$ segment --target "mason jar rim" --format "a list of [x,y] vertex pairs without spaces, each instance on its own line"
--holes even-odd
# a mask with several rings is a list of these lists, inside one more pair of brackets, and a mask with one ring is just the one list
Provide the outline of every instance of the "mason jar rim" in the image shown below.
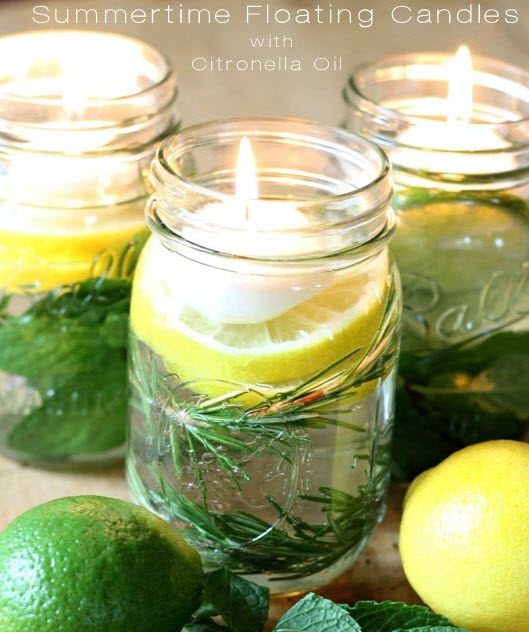
[[[121,156],[125,159],[138,159],[152,151],[152,147],[158,143],[171,132],[176,132],[181,123],[180,112],[173,112],[177,99],[176,91],[174,96],[166,105],[155,113],[161,120],[164,116],[170,119],[169,125],[164,128],[159,134],[141,142],[129,146],[105,147],[68,154],[64,150],[48,149],[40,147],[10,145],[8,152],[19,152],[25,155],[43,156],[48,155],[62,155],[67,156],[69,160],[74,160],[78,161],[89,160],[99,157],[103,154],[107,157],[116,156]],[[119,132],[141,124],[145,120],[146,116],[139,116],[134,118],[123,120],[120,124],[92,127],[81,130],[53,127],[54,131],[67,133],[71,131],[89,134],[107,131]],[[38,125],[34,126],[24,125],[25,130],[39,129]],[[3,149],[0,143],[0,155]]]
[[[384,247],[393,231],[394,219],[391,203],[393,191],[390,163],[383,150],[373,142],[344,130],[302,119],[290,118],[255,117],[213,121],[189,127],[163,141],[151,166],[151,173],[155,191],[147,210],[147,222],[171,250],[175,243],[186,249],[257,260],[304,260],[331,256],[354,250],[359,253],[363,246],[371,250]],[[274,211],[290,219],[297,213],[302,223],[276,225],[274,220],[266,225],[235,223],[220,210],[214,211],[217,204],[240,208],[245,204],[232,193],[236,172],[233,154],[244,136],[248,136],[251,142],[262,142],[261,159],[271,164],[258,170],[259,185],[275,191],[265,190],[259,199],[247,201],[249,205],[272,204]],[[198,176],[192,151],[206,148],[213,151],[222,166],[207,169]],[[300,159],[301,168],[290,168],[296,161],[296,155],[282,151],[281,144],[290,143],[294,150],[313,152]],[[259,247],[250,253],[243,243],[245,234],[259,236]],[[321,153],[327,167],[318,172],[318,157]],[[278,144],[281,158],[274,162],[274,143]],[[220,146],[226,150],[223,156],[213,150]],[[309,167],[311,155],[316,158],[316,167]],[[327,170],[329,165],[338,169],[332,176]],[[211,187],[212,180],[219,189],[229,188],[229,193]],[[293,236],[297,245],[294,253],[291,248]],[[306,195],[295,195],[296,186]],[[326,194],[335,187],[337,194]],[[204,209],[212,209],[213,213],[204,213]],[[307,197],[306,189],[315,194]]]
[[[233,200],[233,195],[226,194],[195,183],[181,176],[172,168],[169,160],[167,160],[166,152],[172,147],[175,142],[180,142],[187,136],[191,137],[196,134],[218,125],[227,126],[239,124],[290,124],[304,126],[308,129],[316,130],[318,129],[333,133],[344,139],[354,139],[361,142],[367,147],[379,158],[381,163],[378,175],[369,182],[363,186],[341,194],[321,196],[316,198],[294,198],[296,205],[313,205],[334,200],[339,201],[361,196],[369,189],[388,180],[391,174],[391,166],[386,154],[378,145],[368,139],[339,128],[330,125],[317,123],[308,119],[292,117],[233,117],[218,121],[209,121],[193,125],[179,131],[176,135],[167,137],[161,144],[157,151],[157,159],[166,176],[198,194],[204,195],[222,202]],[[293,200],[286,199],[273,201],[278,204],[291,204]]]
[[[102,107],[106,105],[114,105],[144,96],[158,89],[173,80],[176,76],[170,58],[151,45],[137,38],[119,33],[103,31],[72,29],[45,29],[43,30],[29,30],[5,35],[0,37],[0,43],[31,36],[32,37],[50,36],[57,37],[70,37],[74,35],[82,37],[100,37],[106,39],[119,39],[131,42],[140,49],[144,49],[155,55],[165,66],[164,72],[161,78],[153,84],[135,92],[106,98],[87,96],[87,106]],[[51,97],[20,95],[3,89],[0,74],[0,98],[9,100],[14,103],[29,104],[53,107],[63,104],[62,98],[58,95]]]
[[[367,111],[385,116],[389,120],[408,125],[424,124],[427,120],[429,125],[442,127],[447,125],[446,121],[418,115],[410,115],[385,106],[368,96],[360,85],[360,76],[367,71],[378,67],[407,66],[419,63],[439,66],[444,65],[453,58],[453,54],[438,52],[420,52],[384,56],[372,62],[368,62],[360,65],[350,74],[343,92],[344,99],[348,105],[353,106],[359,105]],[[522,85],[527,91],[529,100],[529,72],[515,65],[492,58],[472,54],[473,69],[500,77],[504,81],[508,81]],[[522,116],[515,119],[506,119],[498,121],[473,121],[468,124],[480,129],[515,128],[529,123],[529,111],[526,116]],[[458,150],[458,153],[476,153],[476,150]],[[484,153],[497,151],[492,149],[484,149]],[[445,150],[451,152],[455,150]]]
[[[178,127],[181,117],[176,107],[178,92],[175,72],[169,59],[154,47],[138,39],[119,34],[96,31],[50,30],[28,31],[0,37],[0,53],[9,60],[0,70],[0,130],[2,134],[1,148],[7,152],[16,152],[83,157],[106,155],[139,155]],[[114,51],[116,60],[109,65],[104,60]],[[99,49],[100,59],[94,59],[91,49]],[[120,62],[129,60],[124,72]]]

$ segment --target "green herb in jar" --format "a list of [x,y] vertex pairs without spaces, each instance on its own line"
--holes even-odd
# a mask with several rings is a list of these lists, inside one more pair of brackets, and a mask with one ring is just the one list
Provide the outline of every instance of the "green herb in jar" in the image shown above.
[[392,248],[401,269],[404,293],[403,343],[399,368],[400,382],[397,397],[397,417],[394,441],[393,471],[396,476],[408,480],[421,471],[434,465],[454,451],[472,443],[499,438],[521,438],[529,423],[529,399],[526,386],[529,379],[529,209],[522,199],[506,194],[470,193],[407,189],[397,194],[398,228]]
[[[36,454],[59,461],[73,454],[92,454],[123,445],[126,422],[126,363],[127,325],[130,300],[130,280],[98,278],[58,288],[36,301],[20,315],[10,315],[10,304],[17,297],[5,295],[0,304],[0,369],[25,381],[26,400],[22,399],[16,405],[17,413],[11,425],[5,420],[7,449],[32,457]],[[6,402],[6,410],[15,410],[12,402]],[[1,396],[9,398],[9,390]]]

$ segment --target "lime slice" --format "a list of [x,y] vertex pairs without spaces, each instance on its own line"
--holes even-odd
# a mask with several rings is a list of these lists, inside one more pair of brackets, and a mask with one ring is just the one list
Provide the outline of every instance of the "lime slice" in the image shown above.
[[137,217],[134,222],[116,223],[98,230],[81,230],[77,232],[55,232],[44,220],[41,226],[34,227],[29,231],[0,229],[0,288],[9,293],[16,293],[22,291],[48,291],[58,286],[70,284],[84,279],[90,276],[106,273],[112,276],[116,274],[120,265],[120,258],[127,245],[145,228],[141,217]]
[[520,272],[521,263],[529,258],[529,221],[522,216],[507,209],[481,204],[466,204],[462,202],[439,202],[399,211],[397,231],[391,248],[402,271],[426,276],[437,281],[446,292],[468,291],[482,287],[489,282],[495,272],[510,273]]
[[[337,277],[331,285],[276,317],[259,323],[231,324],[214,322],[187,304],[179,274],[179,257],[173,256],[174,269],[162,271],[160,263],[160,242],[152,237],[141,255],[135,277],[131,310],[131,322],[134,333],[163,358],[167,371],[177,374],[182,382],[213,379],[255,385],[289,385],[313,375],[355,349],[365,351],[373,339],[382,319],[387,291],[388,256],[384,253],[362,266]],[[274,302],[273,286],[265,285],[269,301]],[[278,279],[277,291],[284,295],[285,285]],[[294,292],[297,284],[294,279],[292,286]],[[206,286],[201,289],[208,294]],[[231,281],[225,285],[231,288]]]

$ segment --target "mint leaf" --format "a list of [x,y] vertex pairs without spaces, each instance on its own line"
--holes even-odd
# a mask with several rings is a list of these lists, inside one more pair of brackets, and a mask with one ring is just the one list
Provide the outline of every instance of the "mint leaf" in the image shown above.
[[126,416],[126,355],[128,318],[131,282],[123,279],[89,279],[82,282],[56,289],[35,302],[23,314],[16,316],[8,315],[7,310],[11,298],[0,303],[0,370],[24,377],[31,389],[40,395],[28,404],[21,403],[19,411],[11,411],[15,421],[6,439],[10,448],[31,457],[62,459],[74,454],[89,454],[106,451],[122,444],[125,438]]
[[314,594],[310,593],[293,606],[279,621],[274,632],[362,632],[361,627],[348,613],[344,608],[327,599]]
[[220,625],[211,620],[206,620],[204,621],[197,621],[187,624],[184,628],[184,632],[232,632],[228,627]]
[[342,606],[359,624],[363,632],[390,632],[417,629],[421,627],[436,626],[451,626],[450,622],[444,616],[433,613],[429,608],[415,605],[411,606],[404,603],[387,601],[380,603],[373,601],[359,601],[353,606]]
[[[261,632],[267,620],[269,603],[269,590],[246,580],[223,567],[207,574],[205,584],[203,596],[203,603],[195,614],[198,623],[205,617],[220,615],[233,632]],[[194,630],[194,632],[208,632],[205,630]]]
[[407,632],[470,632],[467,630],[449,625],[447,626],[431,626],[412,628],[408,628],[392,631],[395,632],[404,632],[404,630]]

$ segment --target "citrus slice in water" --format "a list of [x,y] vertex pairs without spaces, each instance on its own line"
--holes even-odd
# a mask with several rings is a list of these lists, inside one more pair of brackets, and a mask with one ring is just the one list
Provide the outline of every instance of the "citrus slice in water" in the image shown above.
[[10,293],[17,293],[23,291],[48,291],[60,285],[67,285],[94,276],[105,274],[112,276],[116,274],[120,265],[120,258],[126,248],[143,229],[142,218],[138,215],[135,221],[115,222],[100,228],[80,227],[78,231],[57,229],[43,218],[40,225],[33,225],[11,229],[0,228],[0,288]]
[[484,204],[467,204],[460,202],[439,202],[400,211],[397,229],[391,248],[402,271],[426,276],[435,280],[448,292],[468,291],[482,287],[490,281],[496,271],[502,274],[521,273],[522,262],[529,259],[529,219],[506,209]]
[[[337,277],[333,283],[274,318],[260,322],[228,324],[211,320],[187,304],[178,267],[180,258],[172,254],[173,269],[167,274],[164,248],[157,239],[151,238],[141,255],[135,277],[131,311],[131,322],[134,333],[156,353],[162,357],[166,368],[183,382],[194,380],[218,380],[255,385],[289,385],[319,372],[354,350],[358,350],[358,360],[369,347],[381,323],[388,292],[388,257],[383,254],[352,272]],[[264,287],[270,302],[274,300],[273,285]],[[278,280],[278,289],[283,295],[286,287]],[[202,290],[207,295],[209,289],[206,285]],[[295,278],[291,283],[295,293]],[[226,286],[233,289],[231,281]],[[241,282],[248,283],[248,276]]]

